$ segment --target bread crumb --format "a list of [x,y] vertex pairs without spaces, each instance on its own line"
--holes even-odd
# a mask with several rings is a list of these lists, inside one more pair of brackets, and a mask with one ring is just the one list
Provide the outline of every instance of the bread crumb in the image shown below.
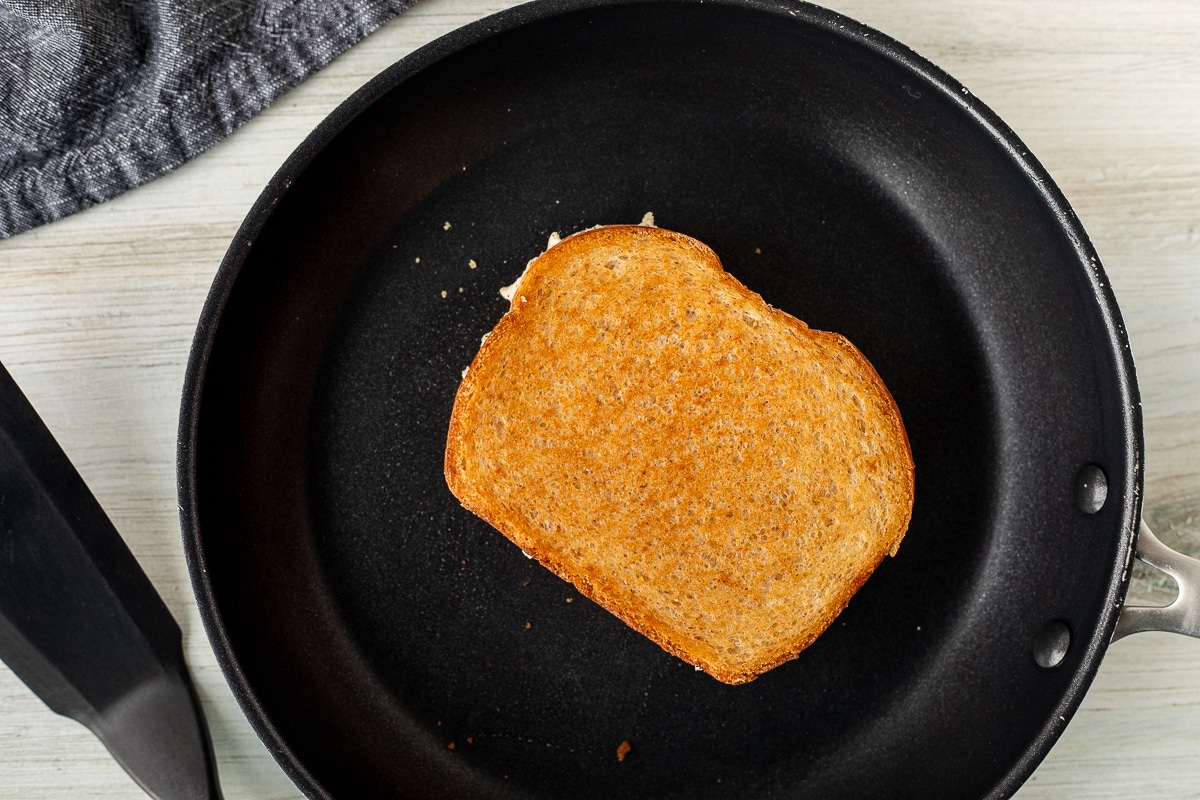
[[415,257],[414,259],[414,263],[419,264],[421,260],[420,257]]
[[525,629],[527,630],[531,629],[531,622],[527,621],[525,624]]
[[447,749],[451,750],[455,750],[456,746],[454,742],[450,742],[447,746]]
[[470,269],[476,269],[477,267],[477,262],[473,259],[468,260],[468,265]]
[[628,741],[622,741],[616,750],[617,760],[622,762],[630,752],[632,748]]
[[526,303],[528,302],[526,297],[523,295],[521,295],[521,299],[522,303]]
[[442,290],[440,294],[442,298],[447,298],[448,294],[446,290]]
[[573,597],[567,597],[566,599],[566,603],[572,603],[574,599]]
[[754,252],[757,254],[761,254],[762,252],[761,248],[756,246]]
[[459,293],[463,293],[464,291],[464,287],[461,286],[457,288]]
[[451,227],[451,222],[449,221],[445,221],[443,225],[443,230],[449,230]]
[[469,745],[472,744],[473,744],[473,737],[468,737],[467,736],[466,741]]
[[656,227],[655,219],[653,212],[647,211],[644,215],[642,219],[638,224],[639,226],[648,227]]

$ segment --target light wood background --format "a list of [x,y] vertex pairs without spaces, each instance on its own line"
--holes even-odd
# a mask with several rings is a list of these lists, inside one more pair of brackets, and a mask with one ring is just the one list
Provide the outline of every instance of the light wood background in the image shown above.
[[[210,722],[228,800],[300,798],[245,722],[216,665],[191,596],[179,538],[174,465],[178,404],[188,346],[210,281],[237,226],[272,173],[308,132],[345,97],[388,65],[441,34],[511,4],[505,0],[419,0],[418,4],[319,73],[225,141],[165,178],[86,212],[0,243],[0,359],[23,387],[124,536],[183,628],[187,652]],[[827,4],[904,42],[947,70],[1007,120],[1059,183],[1094,241],[1120,302],[1136,358],[1146,423],[1146,516],[1167,543],[1200,555],[1200,2],[1193,0],[831,0]],[[1166,634],[1142,634],[1113,645],[1084,704],[1053,751],[1018,796],[1022,800],[1061,798],[1200,798],[1200,642]],[[84,728],[51,712],[0,665],[0,800],[136,799],[145,797]],[[1140,569],[1132,593],[1143,600],[1170,600],[1171,583]]]

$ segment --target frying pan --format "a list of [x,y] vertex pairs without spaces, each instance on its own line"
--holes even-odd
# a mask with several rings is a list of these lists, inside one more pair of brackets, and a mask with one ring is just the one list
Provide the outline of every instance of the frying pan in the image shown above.
[[[1089,240],[1050,178],[1002,122],[949,76],[880,34],[818,7],[790,3],[543,0],[473,24],[405,58],[343,104],[291,157],[252,209],[218,274],[198,328],[186,382],[178,452],[185,544],[200,609],[220,663],[251,722],[289,775],[310,798],[667,798],[1008,797],[1032,771],[1077,708],[1114,633],[1152,627],[1196,632],[1186,613],[1121,611],[1140,515],[1143,438],[1133,363],[1116,304]],[[912,444],[919,483],[911,528],[898,555],[881,566],[827,633],[797,659],[740,688],[722,685],[664,653],[554,577],[457,504],[441,478],[445,428],[460,373],[507,305],[498,295],[553,232],[639,219],[649,209],[661,224],[705,240],[744,284],[815,327],[844,333],[868,356],[898,400]],[[1178,572],[1179,561],[1144,535],[1145,556]]]

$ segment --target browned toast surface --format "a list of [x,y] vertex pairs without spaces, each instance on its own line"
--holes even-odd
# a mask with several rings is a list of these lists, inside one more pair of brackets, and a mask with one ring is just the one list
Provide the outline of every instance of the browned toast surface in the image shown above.
[[895,552],[909,523],[915,483],[911,455],[899,412],[873,367],[843,336],[818,331],[772,307],[725,272],[709,247],[681,234],[645,226],[609,226],[570,236],[533,261],[516,286],[510,310],[485,340],[459,388],[449,428],[445,465],[447,484],[460,501],[532,556],[662,647],[725,682],[742,683],[793,657],[829,625],[886,554]]

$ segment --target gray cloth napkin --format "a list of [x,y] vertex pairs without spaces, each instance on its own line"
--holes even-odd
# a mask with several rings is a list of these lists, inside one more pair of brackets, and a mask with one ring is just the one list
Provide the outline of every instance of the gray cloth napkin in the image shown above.
[[412,4],[411,0],[0,0],[0,239],[103,202],[168,171],[211,146],[374,29]]

